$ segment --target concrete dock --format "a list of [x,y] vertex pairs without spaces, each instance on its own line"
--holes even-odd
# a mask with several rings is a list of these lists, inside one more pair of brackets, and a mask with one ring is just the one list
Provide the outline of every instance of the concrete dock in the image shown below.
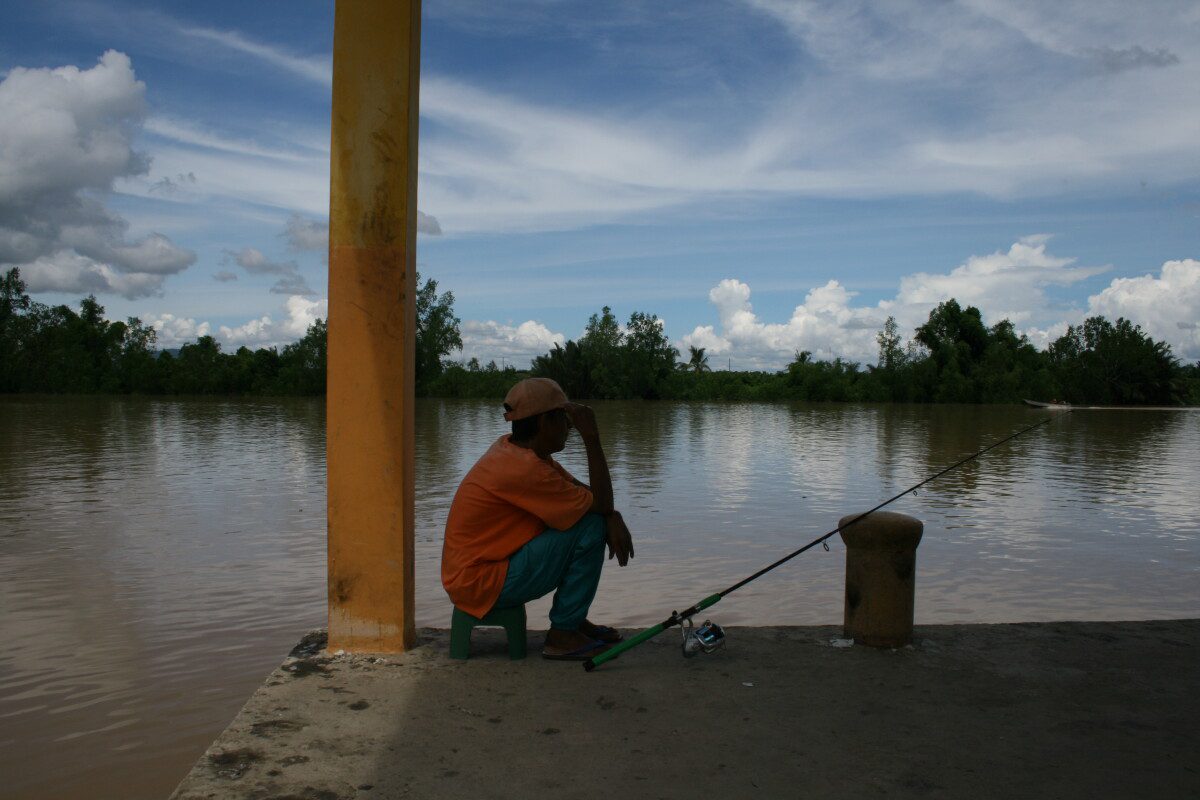
[[685,661],[674,629],[588,675],[579,664],[538,659],[540,632],[530,631],[530,658],[508,661],[501,630],[476,630],[470,661],[448,659],[448,631],[422,630],[418,648],[399,656],[375,657],[329,654],[322,633],[310,634],[266,681],[178,787],[174,799],[503,798],[887,797],[912,798],[1194,798],[1200,796],[1200,620],[917,626],[913,645],[893,651],[842,645],[840,627],[729,628],[726,649]]

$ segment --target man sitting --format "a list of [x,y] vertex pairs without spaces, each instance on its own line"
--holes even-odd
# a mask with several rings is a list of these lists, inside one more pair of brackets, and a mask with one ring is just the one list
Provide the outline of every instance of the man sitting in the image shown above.
[[[622,638],[615,630],[586,620],[600,580],[605,543],[623,568],[634,555],[630,532],[614,507],[611,480],[592,408],[571,402],[556,382],[545,378],[530,378],[517,383],[506,396],[504,419],[512,422],[512,433],[499,438],[465,476],[456,493],[447,520],[442,559],[442,582],[455,606],[478,618],[495,608],[517,607],[554,591],[549,627],[542,653],[546,659],[587,660]],[[590,487],[573,478],[551,455],[563,450],[572,426],[579,432],[587,452]]]

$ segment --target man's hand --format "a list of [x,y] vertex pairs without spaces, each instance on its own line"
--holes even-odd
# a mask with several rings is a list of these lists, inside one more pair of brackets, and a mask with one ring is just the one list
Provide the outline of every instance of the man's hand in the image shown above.
[[572,424],[583,439],[599,437],[598,429],[593,409],[588,406],[576,403],[567,403],[564,408]]
[[606,517],[606,525],[607,541],[610,561],[615,555],[620,566],[625,567],[630,559],[634,557],[634,551],[631,534],[619,513],[615,511]]

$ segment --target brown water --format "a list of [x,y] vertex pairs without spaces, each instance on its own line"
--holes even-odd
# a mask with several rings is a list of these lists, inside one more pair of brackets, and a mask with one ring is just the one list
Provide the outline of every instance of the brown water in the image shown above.
[[[0,772],[4,797],[164,797],[304,631],[324,624],[324,413],[322,401],[0,398]],[[597,403],[619,502],[636,537],[637,558],[623,571],[609,562],[592,617],[609,624],[646,625],[727,585],[835,526],[840,514],[867,508],[1044,414],[1016,407],[865,407],[774,404],[654,404]],[[930,623],[1200,617],[1200,413],[1077,412],[1039,429],[892,506],[926,521],[918,557],[917,621]],[[450,610],[437,579],[442,521],[459,478],[503,428],[492,403],[427,401],[417,408],[417,625],[447,626]],[[811,624],[840,622],[843,549],[835,537],[831,552],[812,551],[720,603],[712,616],[728,624]],[[586,479],[581,449],[574,440],[561,460]],[[531,607],[531,625],[541,624],[548,600]]]

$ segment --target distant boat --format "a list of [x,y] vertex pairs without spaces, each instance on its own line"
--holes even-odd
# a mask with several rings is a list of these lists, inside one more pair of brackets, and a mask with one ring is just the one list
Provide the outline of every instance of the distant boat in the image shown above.
[[1196,406],[1089,406],[1042,402],[1025,399],[1024,403],[1031,407],[1055,411],[1093,410],[1099,411],[1200,411],[1200,407]]

